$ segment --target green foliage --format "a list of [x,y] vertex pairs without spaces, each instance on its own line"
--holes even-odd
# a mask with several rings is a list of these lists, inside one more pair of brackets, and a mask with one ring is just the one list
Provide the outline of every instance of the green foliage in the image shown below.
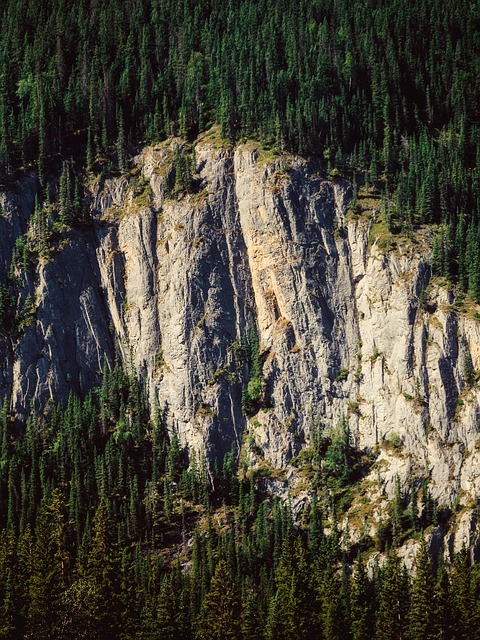
[[348,369],[342,368],[338,374],[335,379],[335,382],[343,382],[347,380],[349,373]]
[[368,640],[373,637],[374,610],[372,592],[372,585],[369,580],[363,563],[360,559],[355,566],[352,582],[351,596],[352,640]]
[[404,446],[403,438],[396,432],[391,432],[388,434],[388,438],[386,438],[385,443],[387,446],[391,447],[398,452],[401,452]]
[[[0,183],[9,184],[18,169],[35,163],[42,187],[56,158],[72,154],[89,168],[126,170],[128,152],[139,142],[160,140],[177,134],[190,141],[216,123],[225,141],[253,138],[280,149],[318,155],[333,178],[354,169],[357,195],[359,183],[381,186],[385,193],[385,221],[392,233],[409,232],[418,223],[442,223],[448,231],[436,249],[434,270],[447,271],[478,298],[478,260],[468,261],[473,247],[478,246],[479,127],[476,115],[479,96],[475,42],[478,24],[475,6],[465,1],[410,4],[395,0],[379,12],[357,0],[285,2],[275,11],[264,1],[236,0],[174,3],[155,0],[125,0],[121,11],[114,1],[69,4],[61,0],[49,0],[40,11],[33,0],[23,2],[20,11],[16,0],[6,0],[1,7],[0,97]],[[182,153],[177,159],[173,188],[176,195],[189,192],[193,167]],[[67,224],[72,214],[66,191],[74,188],[72,176],[63,175],[61,217]]]
[[8,335],[10,330],[14,312],[14,301],[11,295],[7,284],[1,282],[0,287],[0,336]]
[[[238,456],[233,450],[209,470],[204,457],[189,451],[189,469],[177,433],[167,434],[159,406],[150,419],[142,383],[118,368],[104,369],[102,386],[82,401],[72,396],[64,409],[52,406],[41,415],[32,415],[23,432],[14,431],[6,401],[0,411],[0,638],[108,638],[113,640],[222,638],[310,640],[316,637],[359,640],[370,638],[471,637],[475,630],[477,576],[468,565],[466,553],[456,558],[451,580],[439,561],[436,579],[424,544],[417,559],[417,573],[412,582],[397,557],[390,552],[386,565],[370,580],[355,546],[341,548],[330,493],[346,490],[342,483],[359,477],[359,459],[345,420],[326,436],[322,428],[314,431],[311,455],[324,470],[303,527],[295,525],[290,506],[276,498],[264,501],[253,480],[241,480],[237,474]],[[427,482],[422,487],[422,512],[418,515],[414,484],[410,490],[410,504],[397,483],[392,519],[400,518],[400,540],[407,526],[424,526],[434,510]],[[351,576],[345,554],[356,563]],[[455,617],[450,614],[453,593]]]
[[326,451],[323,466],[327,476],[334,478],[336,484],[340,487],[346,486],[350,479],[352,469],[353,455],[350,432],[347,421],[344,419],[336,428],[331,430],[330,435],[330,443]]
[[248,381],[242,390],[242,410],[247,415],[252,415],[258,410],[264,401],[265,397],[266,383],[263,372],[263,363],[256,331],[252,329],[249,335],[244,337],[242,341],[242,354],[248,367]]
[[465,381],[468,386],[472,386],[475,382],[476,378],[476,374],[473,363],[472,357],[468,346],[466,352],[464,356],[464,360],[463,373]]
[[28,263],[29,258],[29,254],[27,242],[25,236],[21,235],[16,238],[15,243],[12,254],[12,259],[10,271],[10,276],[13,277],[16,270],[21,271],[19,272],[26,270]]
[[405,637],[407,625],[407,620],[409,609],[409,580],[405,569],[401,564],[397,556],[390,553],[384,568],[379,572],[378,581],[378,602],[376,614],[376,639],[381,640],[392,640]]
[[175,154],[175,158],[173,170],[174,175],[172,195],[176,197],[193,192],[193,175],[192,177],[193,163],[192,156],[185,153],[185,151],[177,147]]
[[[88,597],[83,614],[88,625],[92,631],[90,637],[100,639],[116,636],[119,630],[120,596],[118,552],[114,545],[112,531],[112,524],[109,520],[106,503],[101,501],[93,519],[92,538],[86,550],[86,562],[81,564],[80,571],[88,587]],[[108,608],[104,605],[108,601]]]
[[242,609],[240,595],[235,584],[229,575],[226,562],[221,560],[217,566],[212,581],[210,590],[204,599],[200,615],[199,626],[196,636],[199,640],[221,640],[226,639],[241,640],[241,613]]
[[463,548],[461,552],[456,555],[451,579],[451,591],[453,603],[453,638],[460,640],[465,640],[475,634],[477,626],[476,622],[475,597],[475,593],[472,587],[472,576],[469,570],[469,561],[467,549]]
[[435,627],[434,609],[432,607],[435,595],[432,568],[425,541],[422,537],[419,551],[416,560],[416,572],[412,587],[411,596],[411,603],[408,621],[408,636],[409,640],[435,640],[438,636]]
[[[27,233],[16,240],[9,278],[0,284],[0,335],[11,335],[35,319],[34,291],[16,289],[37,260],[48,260],[70,226],[87,221],[83,205],[82,167],[105,174],[127,169],[129,151],[139,144],[178,135],[191,142],[215,123],[226,141],[256,138],[269,147],[317,156],[332,178],[355,171],[354,215],[359,214],[359,187],[381,191],[381,222],[390,234],[409,233],[421,223],[439,224],[432,255],[432,273],[447,277],[476,301],[480,301],[480,204],[477,43],[478,19],[475,3],[393,1],[376,8],[358,0],[301,0],[277,4],[239,0],[212,2],[142,0],[74,2],[4,0],[0,12],[0,185],[10,185],[20,171],[35,166],[41,187]],[[232,457],[215,473],[189,451],[190,469],[176,433],[167,434],[159,411],[151,421],[141,384],[118,369],[104,372],[102,388],[81,401],[73,396],[65,408],[49,407],[43,415],[32,415],[22,431],[13,430],[6,404],[1,412],[0,523],[0,636],[9,637],[191,638],[202,633],[208,637],[274,636],[340,638],[388,638],[422,635],[426,579],[413,585],[410,615],[410,582],[393,555],[371,583],[359,571],[348,614],[349,576],[342,564],[334,523],[327,536],[321,523],[329,492],[341,497],[371,463],[353,447],[346,422],[330,433],[313,433],[310,460],[322,506],[312,507],[307,546],[301,531],[294,530],[291,512],[276,499],[270,507],[258,499],[253,482],[248,486],[237,479]],[[447,619],[448,593],[455,609],[455,622],[445,622],[437,637],[474,637],[476,626],[475,580],[465,557],[459,556],[452,574],[453,590],[445,573],[437,580],[435,620]],[[398,485],[382,534],[384,546],[400,544],[408,533],[437,522],[436,506],[424,482],[419,513],[415,485],[405,496]],[[243,413],[253,415],[266,401],[266,384],[257,336],[251,334],[243,339],[238,360],[245,382],[242,395]],[[196,160],[183,148],[175,154],[170,190],[178,198],[193,191]],[[148,191],[137,193],[139,204],[149,204]],[[474,374],[465,362],[465,380],[473,385]],[[216,507],[218,524],[215,529],[210,511]],[[191,562],[191,571],[181,571],[183,561]],[[368,622],[359,608],[373,612]],[[349,373],[341,370],[337,381],[342,382]]]
[[[411,481],[409,491],[402,491],[398,475],[395,479],[394,497],[390,504],[390,512],[388,518],[381,520],[378,527],[377,538],[378,548],[382,551],[391,547],[399,546],[410,536],[417,531],[421,531],[432,525],[438,525],[438,510],[437,505],[430,492],[427,479],[423,480],[420,488],[415,480]],[[421,489],[421,509],[418,505],[418,496]],[[444,519],[447,519],[447,514],[443,514]]]

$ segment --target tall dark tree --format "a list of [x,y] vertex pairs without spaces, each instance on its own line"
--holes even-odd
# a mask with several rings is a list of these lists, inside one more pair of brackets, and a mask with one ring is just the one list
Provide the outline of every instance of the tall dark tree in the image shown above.
[[412,586],[410,608],[408,620],[408,638],[411,640],[433,640],[437,637],[434,621],[434,609],[431,604],[435,601],[435,592],[431,561],[428,554],[425,538],[421,538],[420,547],[416,559],[416,571]]
[[241,618],[242,608],[240,596],[234,583],[228,572],[227,566],[224,561],[220,561],[217,565],[210,589],[204,600],[200,617],[197,637],[202,640],[219,640],[224,639],[239,640],[241,636]]

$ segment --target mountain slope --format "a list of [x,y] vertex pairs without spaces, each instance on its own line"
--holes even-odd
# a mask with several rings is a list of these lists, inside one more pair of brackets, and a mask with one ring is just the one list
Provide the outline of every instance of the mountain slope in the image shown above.
[[[16,265],[19,300],[34,299],[18,333],[1,342],[6,357],[2,372],[2,388],[20,421],[26,418],[31,401],[37,411],[73,391],[85,393],[117,359],[145,379],[152,408],[158,405],[171,434],[175,429],[188,451],[204,452],[211,464],[232,449],[241,450],[244,465],[283,471],[273,483],[279,492],[302,500],[305,476],[290,466],[291,459],[310,448],[319,433],[327,436],[346,418],[354,448],[374,453],[376,464],[363,471],[372,535],[395,490],[396,477],[408,494],[411,484],[427,478],[432,496],[440,505],[469,504],[477,498],[479,392],[474,383],[480,364],[478,314],[474,305],[454,296],[445,283],[430,280],[431,231],[420,228],[412,238],[391,234],[385,226],[382,199],[373,191],[360,191],[354,202],[348,180],[326,177],[315,163],[296,156],[274,156],[257,144],[225,145],[213,131],[198,140],[193,151],[177,139],[140,151],[129,173],[90,182],[92,227],[50,235],[51,253],[25,268]],[[35,180],[26,180],[16,196],[4,193],[4,275],[16,236],[26,229],[34,198]],[[195,158],[189,188],[180,190],[178,156]],[[359,536],[358,505],[353,504],[349,517],[354,536]],[[463,528],[470,526],[467,510]]]

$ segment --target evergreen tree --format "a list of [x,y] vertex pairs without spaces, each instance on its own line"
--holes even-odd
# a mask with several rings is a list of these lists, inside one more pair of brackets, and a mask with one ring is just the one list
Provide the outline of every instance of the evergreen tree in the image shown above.
[[235,640],[241,638],[241,619],[242,605],[237,589],[228,572],[226,562],[220,561],[216,568],[214,577],[212,578],[211,589],[204,599],[198,627],[197,637],[203,640],[215,640],[230,639]]
[[[103,501],[97,509],[93,523],[92,540],[86,556],[86,565],[82,570],[85,580],[78,585],[88,589],[88,599],[85,604],[85,617],[91,628],[91,638],[110,638],[116,635],[120,620],[119,601],[119,587],[117,579],[119,572],[118,561],[112,538],[111,526],[108,519],[107,509]],[[104,606],[108,602],[108,607]]]
[[435,637],[439,640],[450,640],[453,638],[452,631],[453,627],[452,602],[452,597],[450,589],[450,582],[445,564],[443,543],[439,550],[437,572],[434,596],[434,604],[432,613]]
[[259,640],[265,640],[265,626],[261,616],[261,612],[259,610],[258,600],[259,594],[252,591],[248,594],[242,616],[242,638],[255,638]]
[[422,537],[416,560],[416,571],[411,592],[411,601],[408,622],[408,638],[411,640],[432,640],[437,637],[433,617],[434,611],[432,604],[434,601],[434,584],[430,559],[428,555],[425,539]]
[[376,639],[381,640],[396,640],[406,636],[407,616],[409,604],[409,582],[405,570],[396,554],[389,553],[385,566],[381,571],[378,588],[378,600],[376,622]]
[[342,618],[342,604],[340,594],[340,581],[333,571],[333,567],[327,567],[322,578],[320,596],[321,594],[321,621],[322,637],[326,640],[343,640],[346,636],[346,632]]
[[29,607],[25,638],[34,638],[47,639],[51,638],[57,621],[58,598],[55,566],[54,557],[55,553],[52,526],[52,522],[48,515],[46,504],[40,509],[35,530],[35,542],[33,550],[31,576],[29,587]]
[[465,548],[455,556],[453,570],[451,578],[451,591],[453,598],[454,620],[454,636],[456,640],[465,640],[474,636],[475,630],[474,608],[472,596],[472,589],[467,550]]
[[352,636],[352,640],[367,640],[373,637],[374,625],[374,611],[373,590],[368,578],[363,562],[359,560],[356,565],[353,576],[353,582],[351,592],[351,614],[352,622],[351,626]]

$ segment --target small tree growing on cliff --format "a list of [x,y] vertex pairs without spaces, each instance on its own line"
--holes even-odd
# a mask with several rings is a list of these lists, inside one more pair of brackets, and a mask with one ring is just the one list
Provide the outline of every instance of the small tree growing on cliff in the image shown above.
[[463,372],[465,381],[468,386],[473,386],[475,379],[475,371],[471,354],[467,344],[467,347],[464,358],[464,363]]
[[191,192],[193,183],[192,170],[192,157],[186,154],[177,147],[175,154],[174,170],[175,176],[173,190],[173,195],[176,196],[183,195]]
[[263,374],[263,368],[258,337],[256,332],[253,328],[250,332],[245,348],[247,361],[249,369],[249,376],[248,383],[243,387],[242,394],[242,409],[245,414],[251,414],[258,408],[264,396],[265,390],[265,380]]
[[337,428],[332,430],[331,435],[331,443],[326,452],[324,463],[324,469],[328,475],[332,476],[340,487],[345,486],[348,482],[350,477],[352,461],[352,450],[350,429],[347,421],[344,417]]

